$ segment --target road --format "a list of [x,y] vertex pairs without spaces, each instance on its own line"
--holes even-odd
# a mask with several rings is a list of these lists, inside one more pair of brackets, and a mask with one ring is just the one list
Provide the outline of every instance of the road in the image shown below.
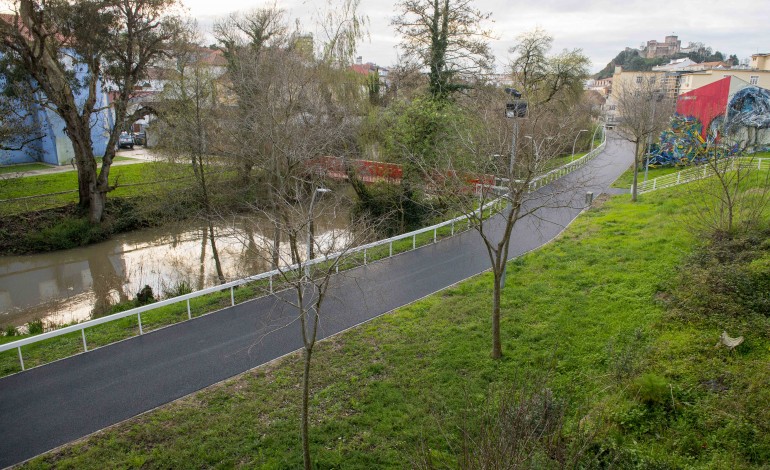
[[[302,344],[297,323],[288,325],[294,318],[292,311],[278,297],[263,297],[199,318],[0,379],[0,467],[12,465],[253,368],[298,349]],[[320,327],[321,337],[327,337],[388,312],[488,269],[489,259],[477,233],[470,231],[395,257],[342,273],[332,280]],[[605,151],[585,167],[537,191],[529,207],[544,206],[537,213],[519,221],[512,235],[511,258],[539,247],[559,234],[582,211],[586,190],[600,195],[633,161],[632,151],[620,141],[610,139]]]

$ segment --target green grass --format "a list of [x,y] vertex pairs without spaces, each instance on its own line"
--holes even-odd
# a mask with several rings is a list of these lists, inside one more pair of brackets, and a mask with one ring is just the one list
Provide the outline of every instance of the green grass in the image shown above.
[[43,170],[51,168],[51,166],[45,164],[39,163],[31,163],[27,164],[22,164],[12,165],[0,166],[0,174],[4,174],[22,172],[27,172],[37,170]]
[[[599,428],[594,448],[617,468],[760,468],[769,445],[761,422],[767,415],[770,344],[766,336],[751,334],[748,348],[731,354],[713,348],[722,326],[704,322],[681,322],[668,316],[657,297],[693,245],[692,237],[678,220],[688,209],[684,194],[674,190],[648,195],[635,205],[620,196],[583,214],[559,240],[512,263],[502,302],[504,360],[490,360],[490,274],[481,275],[320,344],[314,356],[311,416],[313,456],[318,468],[411,468],[420,447],[430,448],[432,455],[451,461],[463,410],[479,406],[491,386],[506,386],[519,373],[545,371],[554,395],[569,402],[569,429],[578,424]],[[156,468],[203,467],[296,468],[300,465],[298,411],[301,358],[296,353],[29,462],[27,468],[102,468],[107,461],[111,466]],[[729,387],[718,393],[702,384],[710,376]]]
[[[678,172],[687,168],[685,167],[656,167],[658,168],[649,167],[647,177],[648,181],[661,176]],[[633,168],[629,168],[626,172],[622,174],[620,178],[613,183],[611,187],[622,188],[631,188],[633,181]],[[644,179],[644,168],[642,167],[638,174],[638,181],[640,185]]]
[[[0,199],[12,199],[33,196],[44,196],[37,198],[6,202],[0,209],[0,216],[10,215],[47,209],[76,203],[78,199],[77,190],[77,173],[73,171],[8,179],[0,181]],[[163,184],[167,186],[175,184],[174,178],[191,176],[191,171],[186,165],[176,166],[164,163],[139,163],[130,165],[112,167],[110,174],[110,185],[117,185],[116,189],[110,193],[110,197],[129,197],[144,194],[155,184]],[[151,186],[127,186],[147,183]],[[54,194],[65,192],[65,194]]]

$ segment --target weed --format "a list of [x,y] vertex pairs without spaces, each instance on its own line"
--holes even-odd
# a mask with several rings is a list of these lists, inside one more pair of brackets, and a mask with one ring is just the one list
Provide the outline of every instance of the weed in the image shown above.
[[649,406],[655,406],[662,405],[668,401],[669,397],[669,385],[665,378],[653,373],[645,373],[635,381],[636,389],[636,397],[640,402]]
[[27,325],[28,334],[33,335],[40,334],[44,332],[44,324],[42,319],[36,319],[28,322]]
[[191,293],[193,290],[192,286],[189,282],[185,280],[181,280],[176,282],[173,286],[169,287],[164,287],[163,291],[164,297],[169,298],[177,297]]

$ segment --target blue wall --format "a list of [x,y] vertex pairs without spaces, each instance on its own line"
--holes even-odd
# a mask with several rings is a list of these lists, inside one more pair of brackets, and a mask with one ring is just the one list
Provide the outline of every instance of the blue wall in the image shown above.
[[[0,165],[37,162],[42,162],[54,165],[69,165],[74,155],[71,142],[64,132],[64,121],[54,112],[35,104],[33,116],[28,117],[28,122],[35,122],[45,136],[41,139],[27,145],[20,151],[0,151]],[[104,156],[109,137],[109,132],[113,125],[112,113],[108,105],[108,96],[103,91],[100,82],[97,93],[97,108],[103,109],[92,116],[91,129],[91,134],[94,152],[96,156]],[[85,101],[86,93],[80,93],[76,98],[76,102],[80,105]],[[84,71],[81,69],[76,72],[80,77],[84,76]]]

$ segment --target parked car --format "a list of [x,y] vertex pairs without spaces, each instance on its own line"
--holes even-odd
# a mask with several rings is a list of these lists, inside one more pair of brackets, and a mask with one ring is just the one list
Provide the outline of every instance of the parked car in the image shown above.
[[126,148],[133,149],[135,143],[134,140],[133,136],[127,133],[123,133],[119,136],[118,147],[121,148]]
[[139,145],[146,146],[146,140],[147,140],[146,136],[146,132],[142,131],[142,132],[135,133],[133,136],[135,145]]

